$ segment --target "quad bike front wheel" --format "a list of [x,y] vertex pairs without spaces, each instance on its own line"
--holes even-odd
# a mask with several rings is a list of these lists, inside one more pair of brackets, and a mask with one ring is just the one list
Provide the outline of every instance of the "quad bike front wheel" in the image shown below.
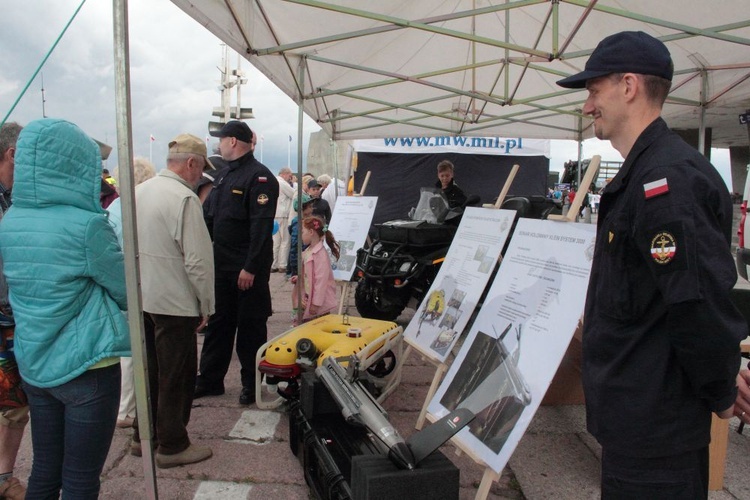
[[366,318],[389,321],[395,321],[406,306],[408,299],[408,291],[400,290],[391,290],[392,294],[387,293],[378,287],[371,284],[365,280],[361,280],[357,285],[355,292],[355,304],[358,311],[361,316]]

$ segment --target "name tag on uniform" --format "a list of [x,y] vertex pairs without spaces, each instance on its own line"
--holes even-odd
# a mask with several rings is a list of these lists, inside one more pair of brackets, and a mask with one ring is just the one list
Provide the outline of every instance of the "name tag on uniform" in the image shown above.
[[241,190],[234,189],[233,188],[231,192],[234,194],[242,195],[245,193]]

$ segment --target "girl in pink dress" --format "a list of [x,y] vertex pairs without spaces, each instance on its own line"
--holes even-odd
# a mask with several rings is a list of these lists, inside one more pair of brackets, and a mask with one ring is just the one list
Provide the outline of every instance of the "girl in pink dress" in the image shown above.
[[302,255],[303,267],[302,280],[303,292],[301,305],[304,309],[302,321],[305,322],[333,311],[338,303],[336,296],[336,285],[332,270],[330,258],[323,243],[327,244],[336,260],[338,260],[340,253],[339,245],[323,220],[316,216],[310,216],[302,220],[301,235],[303,243],[309,245]]

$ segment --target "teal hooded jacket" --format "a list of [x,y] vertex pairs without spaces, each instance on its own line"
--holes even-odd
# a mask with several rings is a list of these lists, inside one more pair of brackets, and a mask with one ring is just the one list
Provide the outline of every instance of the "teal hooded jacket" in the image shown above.
[[15,322],[15,352],[21,375],[26,382],[42,388],[59,386],[77,377],[99,361],[111,357],[131,356],[127,322],[123,312],[127,308],[123,256],[114,232],[107,219],[107,213],[100,207],[101,165],[100,152],[96,143],[72,123],[56,119],[44,119],[32,122],[23,129],[17,142],[12,205],[0,223],[0,245]]

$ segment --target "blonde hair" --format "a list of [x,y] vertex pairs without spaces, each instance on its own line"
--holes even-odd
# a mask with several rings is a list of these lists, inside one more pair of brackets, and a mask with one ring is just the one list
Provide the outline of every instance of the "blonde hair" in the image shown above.
[[[135,157],[133,164],[133,168],[134,186],[142,183],[156,175],[155,167],[153,165],[149,160],[143,157]],[[118,184],[120,184],[119,171],[119,166],[114,168],[114,176],[117,180]]]

